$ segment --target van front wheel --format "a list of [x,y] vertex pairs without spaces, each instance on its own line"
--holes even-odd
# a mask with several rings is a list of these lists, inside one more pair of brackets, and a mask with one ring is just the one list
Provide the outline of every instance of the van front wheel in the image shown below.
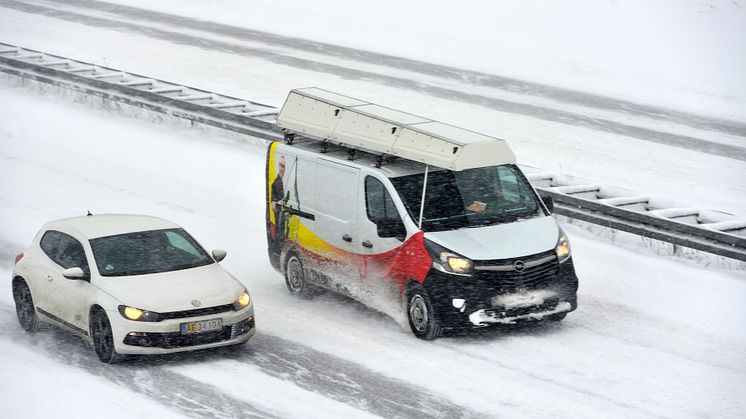
[[310,298],[312,295],[312,286],[306,280],[303,265],[301,261],[297,255],[293,255],[288,258],[286,265],[286,284],[289,291],[292,295],[296,295],[305,298]]
[[407,314],[410,327],[414,335],[420,339],[429,340],[437,338],[442,332],[437,320],[427,291],[420,284],[414,284],[408,288],[407,297]]

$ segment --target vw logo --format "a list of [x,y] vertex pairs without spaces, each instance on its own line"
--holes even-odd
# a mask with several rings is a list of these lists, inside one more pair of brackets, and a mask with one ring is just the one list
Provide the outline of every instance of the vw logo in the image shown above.
[[518,260],[513,263],[513,269],[514,267],[515,271],[520,272],[524,271],[526,267],[524,262],[520,260]]
[[198,300],[194,300],[190,303],[195,307],[199,307],[201,306],[201,302]]

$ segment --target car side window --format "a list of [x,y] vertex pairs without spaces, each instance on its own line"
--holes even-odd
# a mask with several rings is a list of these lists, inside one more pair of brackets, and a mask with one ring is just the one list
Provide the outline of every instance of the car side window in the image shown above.
[[365,188],[366,210],[367,216],[369,220],[375,223],[380,220],[402,220],[390,195],[383,184],[376,178],[369,176],[365,180]]
[[73,237],[63,233],[60,233],[60,239],[57,253],[53,260],[59,265],[66,269],[74,267],[80,267],[85,273],[89,272],[88,264],[82,244]]
[[40,242],[40,246],[42,250],[50,259],[55,260],[59,248],[60,240],[62,233],[55,231],[51,230],[46,232],[45,233]]

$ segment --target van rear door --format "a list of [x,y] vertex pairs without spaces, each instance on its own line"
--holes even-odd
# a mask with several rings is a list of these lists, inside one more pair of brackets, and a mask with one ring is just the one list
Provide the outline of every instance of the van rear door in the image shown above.
[[359,296],[361,280],[359,270],[361,256],[356,250],[355,244],[359,242],[357,221],[358,207],[358,182],[360,170],[354,167],[318,158],[316,177],[316,228],[318,239],[319,270],[331,280],[330,287],[336,291],[354,296]]

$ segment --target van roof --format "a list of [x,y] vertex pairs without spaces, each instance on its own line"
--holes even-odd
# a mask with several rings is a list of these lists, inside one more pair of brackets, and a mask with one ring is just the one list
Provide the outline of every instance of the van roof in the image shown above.
[[343,146],[367,151],[376,154],[385,154],[433,166],[455,170],[516,163],[515,155],[504,140],[378,105],[317,88],[292,89],[277,118],[277,125],[287,132],[295,133],[318,140],[325,140]]

